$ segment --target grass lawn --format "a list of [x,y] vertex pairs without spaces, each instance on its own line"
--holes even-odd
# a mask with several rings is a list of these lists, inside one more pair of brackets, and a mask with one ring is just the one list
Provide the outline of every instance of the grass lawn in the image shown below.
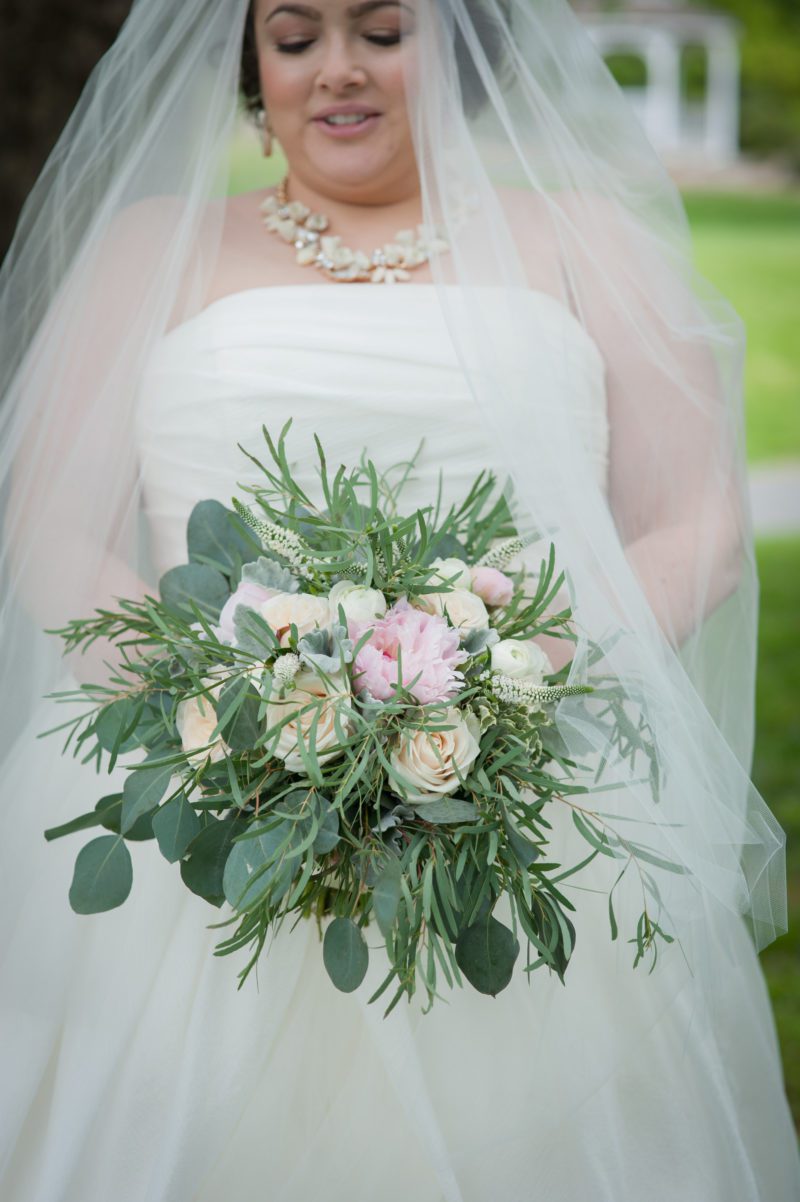
[[787,872],[789,884],[789,932],[764,951],[762,959],[774,1005],[783,1054],[787,1088],[797,1126],[800,1131],[800,754],[800,708],[797,701],[800,694],[800,537],[758,540],[757,553],[761,585],[761,619],[760,623],[757,692],[757,722],[753,777],[755,783],[787,832]]
[[729,299],[744,320],[749,335],[746,369],[746,395],[748,450],[750,461],[784,458],[800,458],[800,212],[800,191],[784,195],[690,194],[685,197],[696,248],[696,262],[700,271]]

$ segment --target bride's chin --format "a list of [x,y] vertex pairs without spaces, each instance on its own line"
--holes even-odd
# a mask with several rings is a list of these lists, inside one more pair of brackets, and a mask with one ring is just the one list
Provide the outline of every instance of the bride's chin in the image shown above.
[[385,168],[391,166],[390,162],[382,163],[377,169],[374,160],[367,164],[355,164],[351,162],[343,162],[319,164],[317,173],[331,197],[341,202],[363,202],[365,196],[369,197],[371,203],[380,203],[381,193],[385,193],[388,201],[393,191],[391,180],[387,179]]

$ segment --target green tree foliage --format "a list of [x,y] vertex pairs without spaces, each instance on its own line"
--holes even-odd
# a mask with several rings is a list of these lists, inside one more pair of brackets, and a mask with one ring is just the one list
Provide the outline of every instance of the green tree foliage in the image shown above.
[[745,149],[762,153],[783,152],[800,171],[800,5],[797,0],[713,0],[713,8],[730,13],[741,22],[742,82],[742,144]]

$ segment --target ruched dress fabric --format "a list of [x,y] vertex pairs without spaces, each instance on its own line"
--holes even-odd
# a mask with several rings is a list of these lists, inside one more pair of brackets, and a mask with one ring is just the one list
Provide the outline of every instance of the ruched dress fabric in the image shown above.
[[[758,959],[739,919],[713,911],[705,930],[703,988],[676,946],[664,951],[653,973],[631,968],[632,950],[624,939],[611,942],[605,895],[575,888],[577,945],[564,985],[541,970],[526,977],[522,952],[510,986],[495,998],[442,984],[443,996],[426,1015],[421,994],[383,1018],[383,1001],[366,1002],[385,974],[385,952],[371,927],[369,975],[353,995],[338,994],[326,976],[315,922],[285,923],[240,991],[235,977],[246,957],[214,957],[213,948],[232,928],[210,929],[230,914],[189,893],[153,841],[133,844],[134,889],[122,908],[89,918],[74,915],[66,901],[78,844],[75,838],[45,844],[41,831],[92,807],[100,795],[122,788],[124,765],[102,778],[60,752],[57,738],[34,743],[35,732],[54,722],[49,708],[20,740],[8,783],[25,799],[13,855],[0,848],[0,896],[19,918],[1,924],[0,1197],[5,1202],[460,1202],[791,1202],[800,1198],[800,1171],[770,1007]],[[319,435],[332,463],[354,463],[365,447],[381,469],[411,457],[425,438],[404,506],[430,504],[443,471],[445,501],[457,499],[490,458],[485,424],[466,386],[432,286],[338,286],[319,284],[254,289],[222,298],[162,338],[151,358],[136,417],[150,547],[159,572],[186,560],[185,523],[195,501],[212,496],[225,503],[260,475],[235,444],[263,457],[262,423],[275,435],[288,417],[295,419],[289,447],[301,484],[315,490],[313,431]],[[524,293],[543,360],[568,348],[572,386],[563,403],[573,405],[590,469],[606,489],[609,445],[603,358],[580,324],[549,295]],[[553,854],[573,863],[588,850],[564,814],[555,813]]]

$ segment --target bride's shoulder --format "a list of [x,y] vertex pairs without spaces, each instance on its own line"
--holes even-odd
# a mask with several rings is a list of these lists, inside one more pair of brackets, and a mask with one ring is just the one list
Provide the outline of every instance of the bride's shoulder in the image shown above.
[[244,220],[252,222],[252,216],[260,204],[275,189],[265,188],[255,192],[209,199],[198,209],[189,198],[176,195],[164,195],[142,198],[120,209],[109,226],[108,239],[110,244],[124,244],[132,239],[138,247],[148,244],[162,244],[165,236],[178,231],[184,232],[188,230],[194,242],[199,243],[212,239],[223,242],[236,235]]
[[581,273],[584,295],[589,297],[594,290],[605,296],[605,282],[613,275],[620,285],[641,277],[645,270],[659,271],[663,264],[663,246],[650,228],[625,206],[595,191],[575,189],[540,191],[519,187],[498,187],[494,190],[502,206],[521,260],[532,286],[554,287],[563,293],[564,279],[577,270]]
[[556,250],[560,235],[569,230],[581,237],[592,229],[610,233],[619,214],[608,199],[594,192],[565,189],[547,191],[524,187],[497,186],[495,192],[516,239],[525,246],[533,246],[538,251],[549,248]]
[[528,286],[558,294],[561,290],[560,281],[560,250],[551,207],[547,200],[533,189],[513,186],[495,186],[495,194],[509,228],[521,264],[526,273]]
[[265,272],[271,272],[270,257],[274,252],[271,241],[264,239],[258,243],[258,255],[253,254],[253,228],[258,229],[258,206],[273,189],[265,188],[255,192],[209,199],[199,206],[185,197],[170,195],[142,198],[120,210],[109,225],[102,249],[103,265],[118,278],[142,281],[142,287],[155,272],[163,282],[165,258],[172,247],[183,245],[174,286],[174,305],[167,323],[168,329],[179,322],[189,307],[203,307],[221,295],[259,282]]

